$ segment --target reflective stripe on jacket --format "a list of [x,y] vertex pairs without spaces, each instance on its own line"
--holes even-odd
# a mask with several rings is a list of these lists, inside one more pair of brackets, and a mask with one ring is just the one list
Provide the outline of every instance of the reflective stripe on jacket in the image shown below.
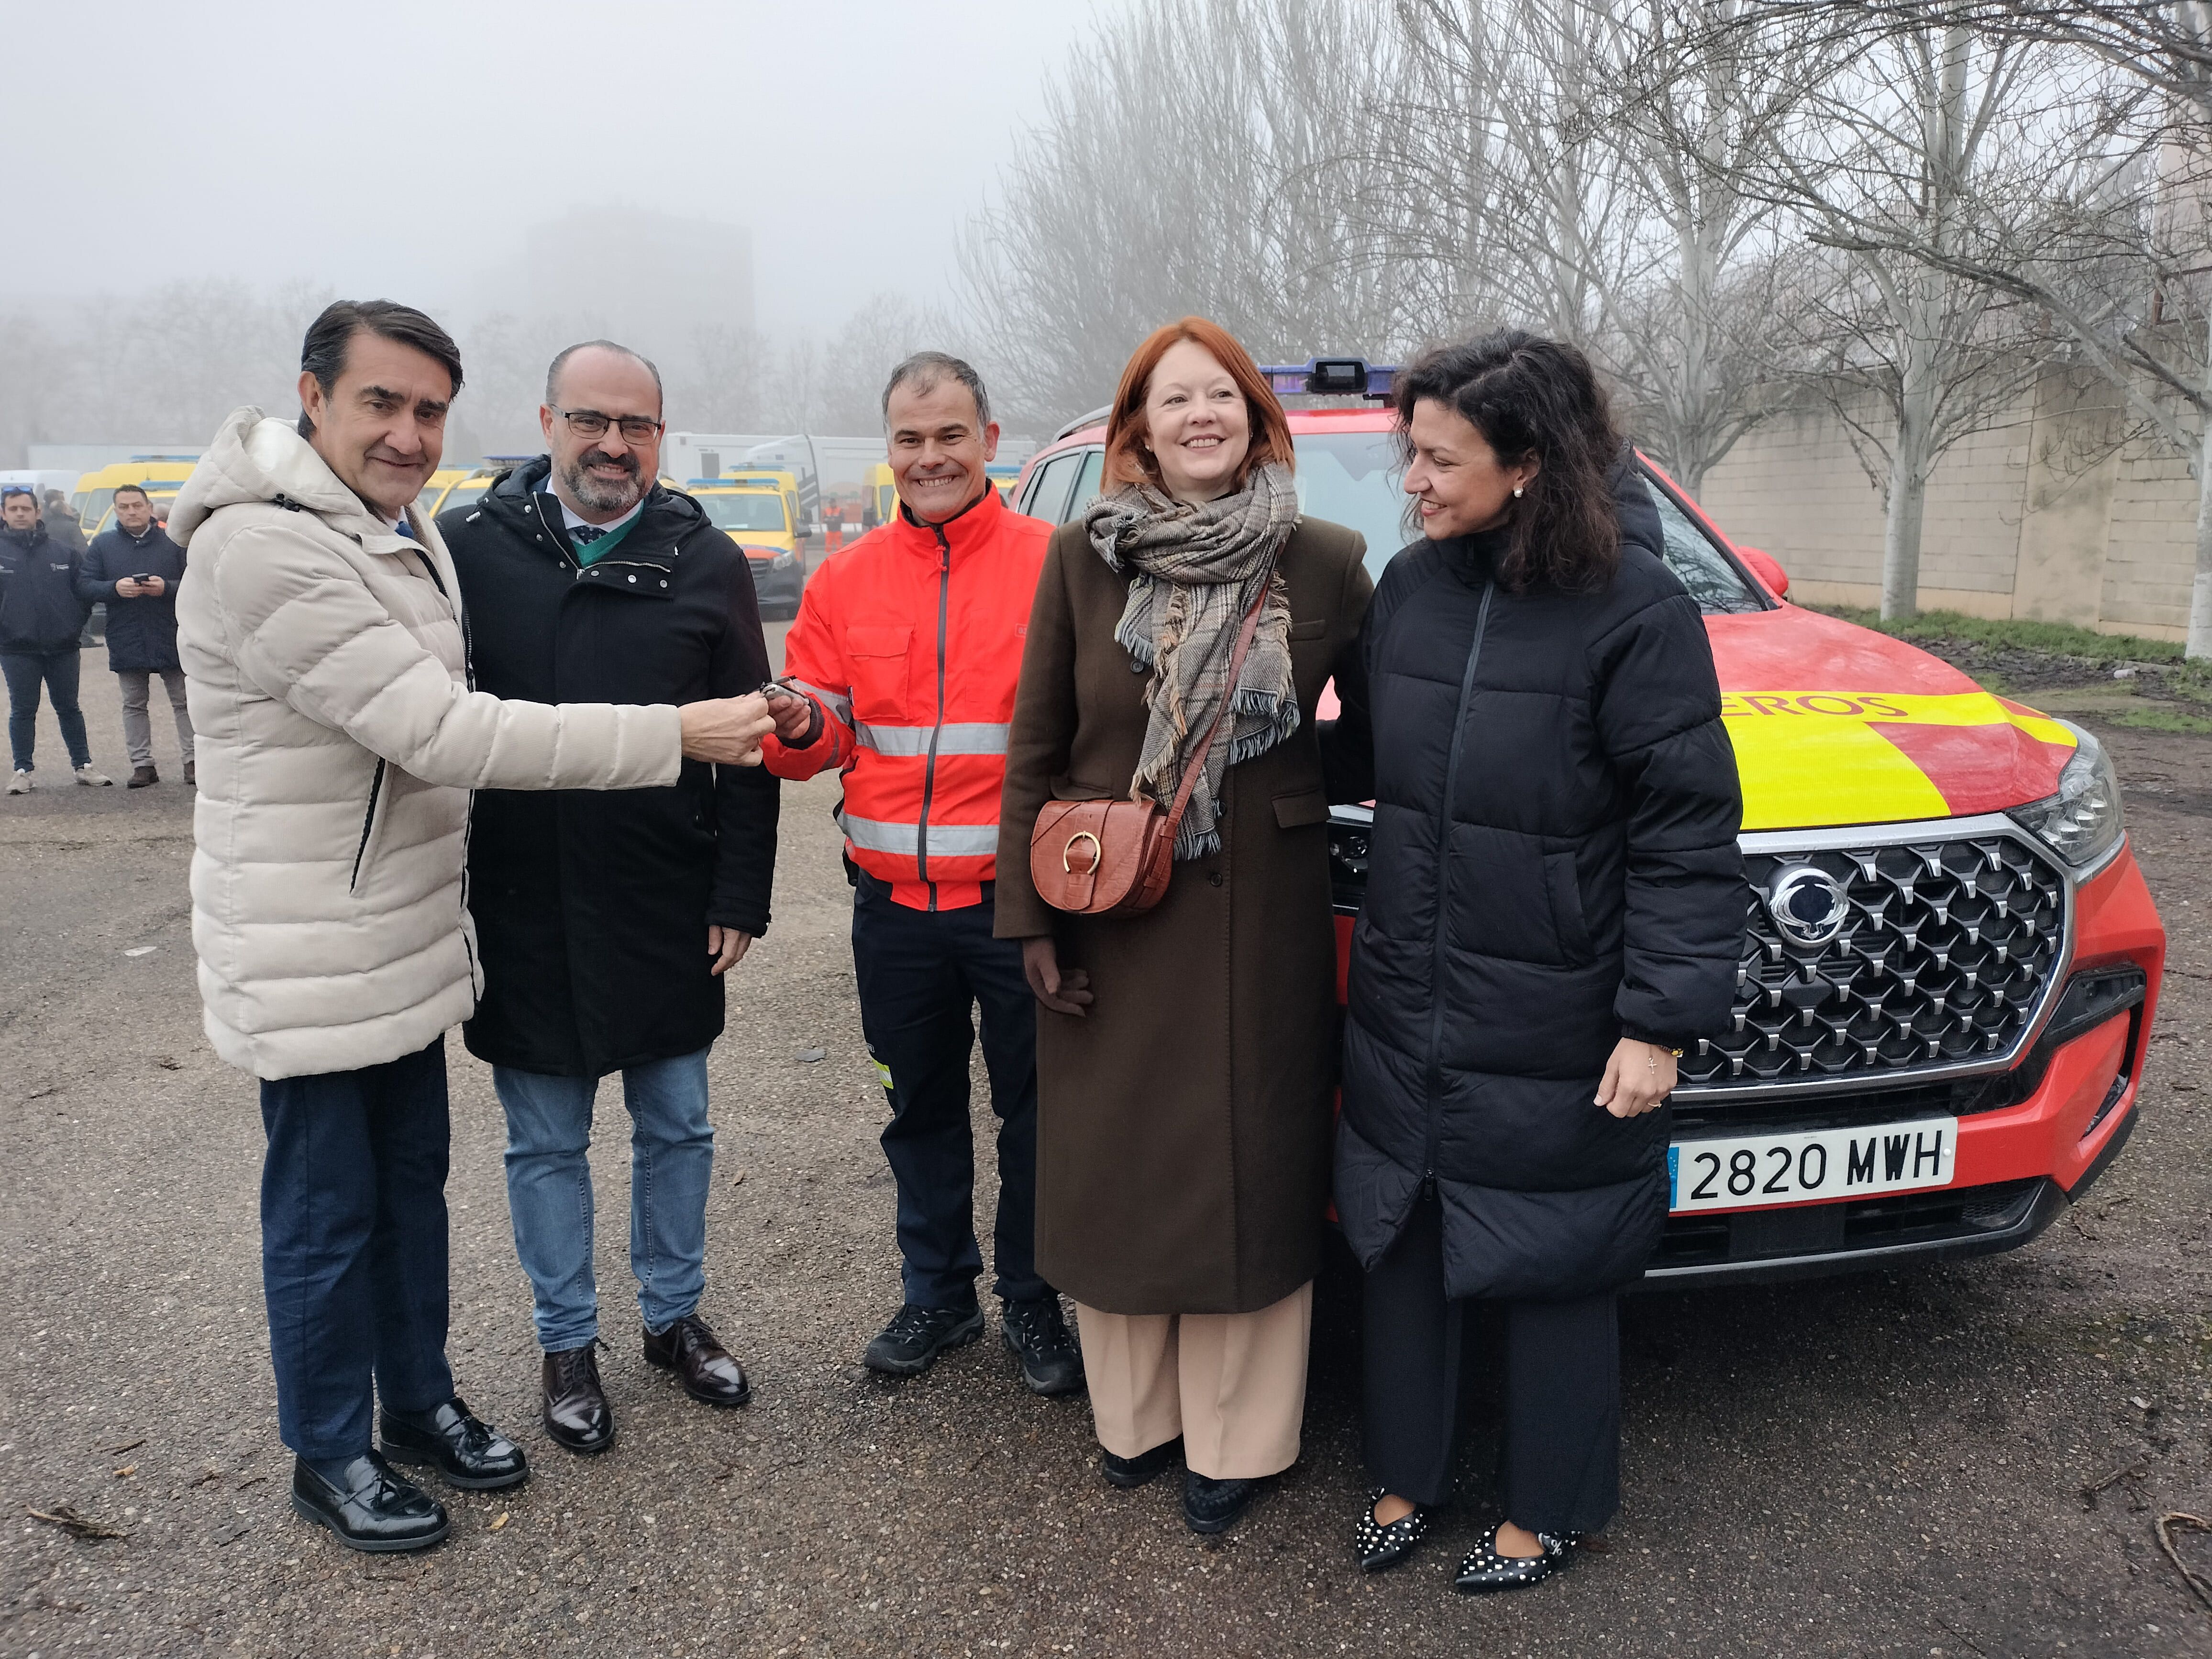
[[939,527],[914,524],[904,513],[832,558],[809,582],[785,647],[786,675],[821,708],[823,726],[812,744],[795,749],[770,738],[763,746],[769,770],[799,781],[834,766],[843,773],[844,800],[837,817],[854,864],[891,886],[894,901],[916,908],[950,909],[981,902],[982,884],[994,880],[1006,744],[1029,615],[1052,526],[1007,510],[996,490],[987,489],[975,503]]

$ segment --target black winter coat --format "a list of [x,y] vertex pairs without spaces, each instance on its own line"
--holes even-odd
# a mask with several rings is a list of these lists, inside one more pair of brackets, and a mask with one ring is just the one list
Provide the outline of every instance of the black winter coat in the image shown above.
[[[714,923],[758,936],[768,928],[779,802],[777,780],[763,768],[720,768],[687,760],[673,787],[628,791],[480,792],[475,798],[469,850],[469,902],[483,957],[486,992],[463,1033],[469,1050],[487,1062],[545,1074],[592,1077],[707,1048],[724,1029],[724,980],[709,975],[706,929]],[[479,501],[439,519],[461,584],[475,685],[498,696],[553,702],[682,703],[757,690],[769,672],[750,569],[741,551],[688,496],[655,486],[638,522],[616,550],[587,568],[579,565],[554,497],[538,494],[550,471],[543,457],[501,476]]]
[[1371,1268],[1395,1243],[1425,1183],[1432,1179],[1443,1211],[1446,1284],[1450,1295],[1568,1299],[1625,1283],[1640,1273],[1664,1224],[1668,1109],[1619,1121],[1594,1103],[1607,1060],[1622,1036],[1675,1045],[1728,1026],[1745,916],[1739,780],[1698,608],[1660,558],[1661,527],[1640,481],[1628,470],[1618,481],[1624,545],[1619,573],[1602,592],[1507,592],[1492,580],[1500,532],[1408,547],[1388,566],[1364,625],[1364,684],[1347,679],[1341,720],[1325,736],[1334,799],[1376,801],[1366,896],[1352,938],[1334,1200],[1350,1245]]
[[86,550],[75,532],[56,532],[41,519],[25,532],[0,526],[0,653],[44,654],[76,650],[91,608],[77,593],[76,585]]
[[[176,641],[176,597],[186,568],[185,556],[159,525],[149,525],[143,537],[134,538],[117,525],[96,536],[84,558],[76,580],[76,592],[86,605],[101,602],[106,605],[106,639],[111,671],[176,671],[180,668]],[[141,574],[162,577],[167,586],[161,598],[120,599],[115,592],[116,582]]]

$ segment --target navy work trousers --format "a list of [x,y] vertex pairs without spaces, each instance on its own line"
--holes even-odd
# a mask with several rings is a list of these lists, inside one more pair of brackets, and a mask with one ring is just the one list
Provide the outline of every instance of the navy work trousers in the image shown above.
[[442,1036],[421,1051],[380,1066],[261,1083],[262,1109],[268,1143],[261,1193],[264,1287],[283,1443],[308,1461],[349,1459],[370,1450],[374,1399],[392,1411],[423,1411],[453,1398],[455,1387],[447,1362],[448,1108]]
[[9,704],[9,732],[14,769],[33,771],[36,718],[42,684],[51,700],[72,769],[90,764],[86,725],[79,704],[81,653],[73,647],[59,653],[0,653],[0,677],[4,677]]
[[973,1221],[974,1148],[970,1117],[970,1061],[979,1009],[983,1053],[1000,1128],[997,1141],[1000,1190],[994,1237],[994,1291],[1003,1300],[1029,1300],[1049,1294],[1034,1262],[1036,1122],[1036,1003],[1024,974],[1019,942],[994,939],[990,889],[981,904],[930,913],[895,903],[886,887],[863,876],[856,896],[852,934],[864,1035],[889,1095],[892,1118],[880,1139],[897,1187],[897,1231],[906,1301],[926,1308],[973,1310],[981,1259]]

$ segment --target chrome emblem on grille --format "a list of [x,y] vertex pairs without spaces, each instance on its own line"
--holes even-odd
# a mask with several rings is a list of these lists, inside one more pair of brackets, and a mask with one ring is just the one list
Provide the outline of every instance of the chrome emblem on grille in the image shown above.
[[1825,946],[1839,936],[1849,913],[1849,904],[1841,884],[1824,870],[1811,865],[1784,866],[1775,872],[1765,896],[1766,907],[1777,927],[1788,943],[1809,949]]

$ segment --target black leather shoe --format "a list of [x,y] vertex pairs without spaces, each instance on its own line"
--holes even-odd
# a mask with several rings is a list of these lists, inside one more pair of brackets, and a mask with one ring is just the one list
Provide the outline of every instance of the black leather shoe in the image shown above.
[[1143,1486],[1161,1474],[1171,1465],[1183,1444],[1181,1436],[1127,1459],[1102,1450],[1102,1471],[1108,1482],[1117,1488],[1130,1490]]
[[1395,1565],[1407,1557],[1425,1535],[1430,1525],[1431,1510],[1417,1504],[1408,1514],[1387,1525],[1376,1519],[1376,1506],[1387,1493],[1385,1489],[1378,1487],[1370,1492],[1366,1505],[1355,1528],[1355,1548],[1358,1564],[1364,1571],[1375,1571]]
[[677,1320],[659,1334],[647,1328],[643,1334],[643,1357],[649,1364],[676,1372],[690,1398],[719,1407],[742,1407],[752,1398],[750,1382],[739,1362],[724,1348],[707,1322],[694,1315]]
[[965,1311],[924,1308],[907,1303],[866,1348],[862,1362],[871,1370],[894,1376],[915,1376],[927,1370],[941,1352],[974,1342],[983,1330],[984,1319],[980,1307]]
[[1005,1346],[1017,1356],[1024,1382],[1031,1392],[1046,1397],[1064,1395],[1084,1388],[1085,1378],[1079,1347],[1066,1325],[1057,1294],[1030,1300],[1009,1300],[1002,1305],[1002,1335]]
[[1497,1527],[1492,1528],[1474,1551],[1462,1562],[1455,1582],[1459,1591],[1479,1594],[1509,1590],[1534,1586],[1564,1568],[1571,1553],[1582,1542],[1582,1534],[1534,1533],[1544,1552],[1535,1558],[1502,1555],[1497,1549]]
[[596,1367],[594,1342],[576,1348],[544,1355],[541,1375],[544,1419],[548,1436],[567,1450],[590,1455],[605,1450],[615,1442],[616,1425]]
[[442,1505],[391,1469],[382,1456],[373,1451],[349,1461],[331,1479],[318,1472],[303,1459],[296,1459],[290,1503],[300,1516],[328,1528],[346,1547],[367,1553],[392,1553],[422,1549],[443,1540],[450,1530],[450,1519]]
[[1188,1528],[1195,1534],[1209,1535],[1224,1532],[1243,1515],[1256,1495],[1262,1482],[1257,1479],[1214,1480],[1186,1469],[1183,1495],[1183,1515]]
[[518,1485],[528,1478],[528,1464],[521,1449],[474,1416],[459,1395],[424,1413],[381,1413],[380,1434],[384,1455],[395,1463],[434,1466],[451,1486],[469,1490],[495,1490]]

